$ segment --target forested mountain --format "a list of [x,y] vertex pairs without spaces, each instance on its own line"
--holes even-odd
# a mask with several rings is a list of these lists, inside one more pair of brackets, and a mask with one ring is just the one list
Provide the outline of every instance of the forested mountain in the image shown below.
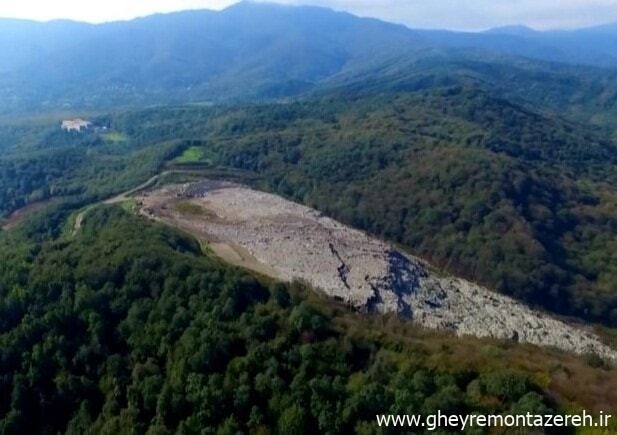
[[341,72],[324,83],[316,94],[337,92],[343,96],[349,93],[364,95],[373,95],[377,93],[421,91],[444,86],[459,86],[480,88],[494,95],[500,96],[532,111],[564,116],[574,121],[602,126],[615,134],[617,123],[617,71],[589,67],[585,68],[554,63],[539,63],[532,60],[482,52],[433,51],[420,57],[381,63],[379,67],[359,68],[352,72]]
[[145,222],[116,207],[105,207],[92,211],[79,235],[38,243],[20,231],[0,235],[0,433],[202,434],[271,433],[279,434],[346,433],[376,433],[375,414],[387,412],[463,414],[472,412],[502,414],[527,413],[552,414],[584,408],[589,412],[616,409],[614,370],[592,356],[583,360],[553,351],[501,342],[460,339],[417,330],[394,319],[373,319],[361,317],[313,296],[300,286],[265,282],[203,254],[197,241],[162,225]]
[[[617,307],[617,34],[614,26],[568,31],[541,32],[514,26],[477,33],[419,30],[324,9],[244,2],[220,11],[189,11],[98,25],[61,21],[46,23],[0,19],[0,433],[296,434],[309,433],[379,433],[373,415],[384,412],[468,414],[614,412],[617,408],[617,368],[595,354],[576,356],[514,342],[461,338],[420,330],[398,318],[355,313],[299,283],[282,283],[230,266],[189,235],[135,215],[132,200],[109,206],[100,202],[141,185],[212,177],[235,180],[300,202],[428,260],[434,273],[460,276],[596,330],[609,346],[616,347]],[[87,118],[93,127],[78,133],[59,128],[64,113]]]
[[347,223],[399,243],[449,271],[553,311],[616,326],[615,227],[617,147],[606,132],[556,116],[536,112],[475,87],[452,86],[412,92],[391,92],[377,96],[336,94],[305,102],[226,108],[183,107],[122,113],[94,120],[125,138],[117,144],[96,133],[78,135],[59,132],[57,127],[34,136],[27,155],[7,153],[0,161],[0,174],[4,185],[2,207],[5,216],[18,207],[53,198],[65,198],[77,205],[103,198],[146,179],[191,143],[210,165],[236,168],[260,176],[261,186],[318,208]]
[[[315,7],[293,7],[260,3],[242,2],[219,12],[204,10],[151,16],[131,21],[94,25],[64,21],[45,23],[10,20],[0,20],[0,96],[3,101],[3,111],[21,111],[95,108],[149,104],[273,99],[306,94],[326,87],[350,85],[361,86],[367,76],[382,76],[384,71],[404,72],[403,80],[412,80],[416,86],[428,86],[461,76],[507,87],[512,79],[525,81],[524,89],[533,94],[547,86],[546,98],[535,95],[536,100],[560,98],[560,103],[571,103],[574,107],[600,104],[615,108],[614,72],[598,69],[556,66],[546,61],[611,67],[617,65],[617,57],[614,28],[609,26],[570,32],[513,32],[505,29],[484,33],[465,33],[419,30]],[[442,77],[446,67],[449,77]]]
[[[71,23],[53,23],[37,25],[32,23],[7,23],[9,30],[0,28],[0,36],[9,54],[0,53],[0,58],[8,58],[7,73],[2,82],[2,93],[6,98],[26,107],[39,107],[43,104],[90,106],[94,104],[136,104],[146,102],[229,99],[294,95],[311,88],[320,81],[340,71],[348,65],[364,64],[378,58],[400,55],[418,47],[418,37],[406,28],[324,9],[307,7],[293,8],[242,2],[221,12],[203,10],[152,16],[132,21],[81,27]],[[64,45],[55,49],[46,40],[58,37],[59,28],[65,32],[66,38]],[[29,64],[13,54],[23,45],[37,55],[28,55]],[[19,34],[24,38],[14,38],[10,33],[12,26],[19,29],[40,28],[39,34],[26,31]]]
[[[560,313],[615,325],[615,305],[616,301],[614,244],[616,239],[615,198],[617,147],[602,131],[556,117],[533,112],[474,88],[453,87],[361,98],[337,95],[310,102],[231,109],[193,109],[155,110],[124,115],[112,121],[112,125],[137,137],[195,139],[212,164],[232,167],[260,174],[267,188],[318,208],[345,222],[400,243],[454,273]],[[144,128],[140,119],[148,119],[149,127]]]

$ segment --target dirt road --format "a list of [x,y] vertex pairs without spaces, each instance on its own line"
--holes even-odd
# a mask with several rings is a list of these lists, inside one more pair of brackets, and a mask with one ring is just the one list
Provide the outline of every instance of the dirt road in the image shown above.
[[144,190],[155,185],[158,180],[164,176],[176,173],[177,174],[191,174],[195,171],[175,169],[173,170],[167,170],[153,176],[145,182],[136,187],[108,199],[89,205],[76,215],[71,236],[74,236],[81,228],[85,215],[94,207],[100,204],[104,204],[108,205],[121,203],[130,199],[132,195]]

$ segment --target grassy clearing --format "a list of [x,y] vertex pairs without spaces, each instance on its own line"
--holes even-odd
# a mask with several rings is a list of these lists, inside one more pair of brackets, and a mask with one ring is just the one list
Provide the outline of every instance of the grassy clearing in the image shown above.
[[102,137],[105,141],[113,143],[120,143],[127,142],[128,138],[124,133],[112,131],[104,134],[102,134]]
[[119,205],[123,208],[122,209],[129,213],[130,213],[134,212],[137,206],[137,202],[133,199],[129,199],[123,202]]
[[205,152],[203,148],[195,146],[193,146],[186,149],[183,154],[178,157],[173,162],[180,164],[203,163],[211,164],[211,160],[207,157]]

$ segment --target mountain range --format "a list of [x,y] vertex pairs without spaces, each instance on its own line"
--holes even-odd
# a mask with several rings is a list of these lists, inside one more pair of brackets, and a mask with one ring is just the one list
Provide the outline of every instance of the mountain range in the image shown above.
[[[316,7],[294,7],[261,3],[241,2],[219,12],[207,10],[188,11],[96,25],[69,21],[38,22],[6,19],[0,20],[0,92],[5,112],[95,108],[165,103],[268,100],[307,94],[325,89],[356,87],[374,78],[415,88],[441,83],[472,81],[491,84],[507,89],[512,80],[517,80],[528,95],[540,86],[548,88],[541,102],[557,106],[564,101],[589,117],[594,113],[588,104],[604,104],[603,110],[614,104],[614,69],[617,65],[617,26],[605,26],[579,30],[540,32],[517,26],[500,28],[480,33],[420,30]],[[555,62],[568,63],[568,67],[555,68]]]

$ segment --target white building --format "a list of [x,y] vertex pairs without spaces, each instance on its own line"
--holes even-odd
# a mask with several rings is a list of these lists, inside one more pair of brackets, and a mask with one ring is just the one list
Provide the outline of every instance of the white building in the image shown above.
[[83,119],[77,118],[78,119],[66,120],[62,121],[61,128],[66,131],[70,132],[71,131],[81,132],[82,130],[86,130],[91,127],[92,123]]

